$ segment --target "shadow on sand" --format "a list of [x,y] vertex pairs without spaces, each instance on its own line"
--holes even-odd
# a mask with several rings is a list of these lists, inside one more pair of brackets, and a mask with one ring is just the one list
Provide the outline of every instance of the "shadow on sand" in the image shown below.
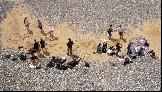
[[46,51],[43,53],[47,56],[50,56],[50,52]]
[[43,31],[40,32],[44,35],[42,36],[47,36],[47,34]]
[[121,41],[122,39],[124,43],[128,42],[125,40],[127,39],[122,38]]

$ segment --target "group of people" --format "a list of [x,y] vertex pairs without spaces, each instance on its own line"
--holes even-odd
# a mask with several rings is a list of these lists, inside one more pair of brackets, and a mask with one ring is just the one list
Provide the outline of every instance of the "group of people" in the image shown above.
[[128,44],[127,49],[127,55],[129,55],[133,57],[134,58],[136,58],[136,56],[143,56],[145,54],[144,51],[146,49],[149,47],[149,44],[145,38],[143,38],[136,44],[135,44],[131,42]]
[[[117,54],[121,51],[122,45],[123,44],[117,43],[115,48],[115,46],[108,46],[106,42],[103,43],[99,43],[96,48],[96,53],[100,54],[105,53],[109,55],[114,55],[118,56],[118,59],[121,64],[124,64],[130,62],[129,58],[125,58],[125,55],[122,54],[120,55]],[[56,57],[53,56],[51,60],[51,61],[48,62],[47,67],[56,67],[58,69],[63,69],[72,68],[72,66],[74,66],[79,63],[82,59],[79,57],[72,58],[68,59],[64,58],[60,59]],[[132,58],[130,59],[134,59],[137,57],[135,56],[140,56],[144,55],[144,48],[145,50],[148,46],[149,48],[149,44],[146,39],[142,39],[136,47],[131,41],[128,45],[127,50],[127,55]],[[35,53],[39,53],[41,49],[44,53],[45,49],[45,45],[47,45],[43,39],[40,39],[40,42],[37,42],[35,39],[34,42],[33,47],[30,49],[28,54],[31,54],[31,60],[30,67],[33,68],[37,68],[41,66],[40,62],[39,62],[34,54]],[[112,32],[115,31],[119,32],[120,39],[123,39],[124,27],[123,29],[121,25],[120,24],[116,31],[112,27],[112,25],[110,25],[110,26],[106,31],[108,34],[107,39],[108,37],[110,41],[112,37]],[[67,55],[69,55],[69,56],[73,54],[73,46],[74,42],[69,38],[68,40],[67,47]],[[29,32],[29,26],[30,24],[27,18],[28,17],[25,17],[24,22],[25,26]],[[50,37],[53,37],[53,33],[54,29],[51,27],[50,26],[48,32],[50,35]],[[38,20],[38,26],[41,31],[43,31],[43,29],[42,24],[40,20]],[[155,57],[155,53],[153,50],[147,53],[151,53],[151,56],[154,57]],[[21,48],[23,47],[18,47]]]
[[54,67],[61,70],[65,70],[69,68],[71,69],[77,65],[82,59],[83,58],[77,57],[71,57],[67,58],[63,57],[62,59],[60,58],[55,57],[53,56],[51,60],[51,61],[48,62],[47,67],[52,68],[50,67]]
[[44,47],[48,44],[41,38],[39,42],[35,40],[37,39],[34,39],[33,47],[28,50],[28,54],[31,54],[29,55],[34,56],[35,53],[40,54],[41,49],[44,53],[45,52],[47,51],[47,48]]
[[[24,20],[24,24],[28,32],[28,33],[32,35],[31,33],[32,33],[30,29],[29,31],[30,23],[27,17],[25,17]],[[49,26],[47,34],[51,35],[50,36],[50,38],[55,39],[54,35],[52,34],[54,34],[54,30],[52,26]],[[43,33],[43,27],[42,23],[38,18],[37,23],[38,21],[38,27],[41,31],[39,32]]]
[[100,54],[105,53],[109,55],[115,55],[113,54],[119,55],[117,54],[121,51],[122,45],[123,44],[117,43],[116,45],[116,49],[114,46],[110,46],[109,49],[106,42],[105,41],[102,45],[100,42],[96,48],[96,53]]
[[[125,54],[124,56],[123,54],[118,57],[119,62],[123,65],[129,62],[131,62],[132,59],[135,59],[139,56],[145,56],[143,55],[149,54],[152,58],[156,58],[156,56],[154,50],[148,50],[149,44],[145,38],[141,38],[143,39],[139,40],[139,42],[135,44],[134,42],[130,42],[127,47],[127,58]],[[146,51],[147,50],[149,51]]]
[[119,33],[120,39],[123,39],[124,27],[123,29],[121,25],[118,25],[120,26],[116,29],[118,30],[114,30],[112,27],[112,25],[110,25],[110,27],[106,30],[108,34],[107,39],[108,37],[110,41],[112,37],[112,32],[114,31],[118,31]]

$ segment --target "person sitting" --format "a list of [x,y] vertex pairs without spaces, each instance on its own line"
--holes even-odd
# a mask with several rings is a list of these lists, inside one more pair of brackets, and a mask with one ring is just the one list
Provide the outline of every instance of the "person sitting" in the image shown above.
[[67,63],[68,67],[71,69],[77,65],[82,59],[83,58],[78,57],[74,57],[71,61]]
[[100,42],[96,49],[96,53],[97,53],[101,54],[102,52],[102,47]]
[[39,42],[36,41],[36,39],[34,39],[34,45],[32,49],[36,50],[37,53],[39,53],[39,49],[40,45]]
[[116,45],[116,55],[119,55],[117,54],[121,51],[122,45],[123,44],[118,43]]
[[149,47],[149,42],[148,44],[147,39],[144,44],[145,47]]
[[152,50],[147,53],[150,54],[151,57],[155,59],[156,59],[156,56],[154,50]]
[[62,70],[67,70],[68,68],[68,60],[64,57],[63,57],[60,63],[60,65],[59,69]]
[[137,56],[141,56],[144,55],[143,50],[145,48],[141,48],[143,47],[139,45],[134,49],[136,50],[136,54]]
[[131,47],[132,43],[130,42],[127,47],[127,55],[131,54]]
[[56,62],[56,57],[53,56],[51,60],[50,62],[49,60],[49,64],[48,62],[47,67],[52,68],[50,67],[54,67],[57,61]]
[[61,59],[57,58],[57,60],[55,64],[56,66],[55,67],[56,69],[60,69],[61,63]]
[[56,64],[56,68],[61,70],[64,69],[65,69],[67,61],[65,57],[61,58],[63,59],[57,59]]
[[110,46],[110,47],[107,51],[108,56],[109,55],[113,55],[114,54],[114,50],[115,50],[114,46]]
[[143,50],[144,52],[144,48],[140,47],[142,48],[139,49],[138,56],[143,56],[144,54]]
[[19,56],[20,60],[25,61],[27,59],[27,55],[25,53],[21,52]]
[[136,48],[135,46],[135,50],[137,56],[141,47],[139,44]]
[[122,56],[119,56],[118,61],[119,59],[120,64],[124,65],[125,64],[125,60],[124,55],[120,55]]
[[33,59],[29,65],[29,68],[36,69],[35,61]]
[[102,53],[106,53],[107,47],[107,43],[104,42],[102,48]]
[[145,38],[141,38],[143,39],[139,40],[140,43],[138,43],[142,46],[144,46],[145,42]]
[[10,55],[10,60],[15,61],[17,60],[17,57],[14,55]]
[[33,57],[31,60],[31,64],[30,62],[29,67],[33,69],[37,69],[41,67],[41,63],[35,59]]
[[128,55],[133,59],[136,59],[137,53],[136,55],[136,50],[134,45],[132,45],[131,49],[130,47],[131,53],[131,54]]

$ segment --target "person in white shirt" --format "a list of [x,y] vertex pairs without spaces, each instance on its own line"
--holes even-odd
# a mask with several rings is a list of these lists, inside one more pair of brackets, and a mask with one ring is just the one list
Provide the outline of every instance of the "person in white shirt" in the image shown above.
[[117,30],[119,33],[120,39],[123,39],[123,34],[124,30],[121,26],[121,24]]
[[114,53],[114,46],[110,46],[110,48],[108,48],[107,53],[109,55],[115,54]]
[[119,61],[122,65],[125,64],[125,60],[124,55],[121,55],[121,57],[120,55],[118,59]]

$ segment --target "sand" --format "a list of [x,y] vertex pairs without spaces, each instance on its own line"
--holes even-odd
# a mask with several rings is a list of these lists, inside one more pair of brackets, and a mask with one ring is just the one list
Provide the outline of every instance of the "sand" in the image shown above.
[[[68,42],[68,38],[71,38],[75,44],[74,43],[73,49],[74,55],[81,55],[82,58],[83,56],[85,60],[92,61],[106,61],[112,58],[112,57],[105,54],[101,54],[101,55],[97,54],[93,54],[93,52],[95,52],[96,47],[99,43],[103,43],[105,40],[108,44],[108,46],[113,45],[114,45],[118,42],[122,43],[122,46],[121,53],[126,53],[125,51],[129,40],[138,36],[142,36],[146,38],[150,44],[150,48],[156,51],[157,56],[161,58],[161,34],[160,36],[161,30],[161,21],[162,20],[158,19],[151,21],[147,21],[143,23],[145,24],[136,27],[132,25],[128,26],[124,34],[124,41],[119,39],[119,36],[117,32],[113,32],[112,35],[113,40],[108,40],[108,38],[106,38],[106,33],[103,29],[103,32],[93,33],[94,32],[88,33],[82,34],[82,33],[72,30],[75,28],[70,27],[66,22],[58,24],[53,26],[54,30],[54,35],[57,39],[51,41],[49,38],[49,34],[47,34],[47,30],[49,25],[46,21],[42,21],[43,25],[44,32],[43,34],[41,33],[37,23],[37,18],[33,15],[27,12],[26,8],[25,7],[17,6],[19,7],[15,7],[12,11],[7,14],[7,18],[3,21],[0,23],[0,27],[3,29],[2,36],[2,42],[3,46],[1,47],[8,48],[6,47],[18,49],[17,48],[19,45],[24,46],[23,50],[25,51],[30,48],[32,47],[32,43],[33,43],[35,38],[38,42],[41,38],[45,39],[47,46],[46,46],[48,50],[46,53],[40,52],[45,56],[56,56],[67,57],[66,52],[67,54],[67,50],[66,43]],[[27,17],[30,23],[30,27],[29,28],[33,33],[33,35],[31,35],[27,34],[27,31],[23,23],[25,17]]]

